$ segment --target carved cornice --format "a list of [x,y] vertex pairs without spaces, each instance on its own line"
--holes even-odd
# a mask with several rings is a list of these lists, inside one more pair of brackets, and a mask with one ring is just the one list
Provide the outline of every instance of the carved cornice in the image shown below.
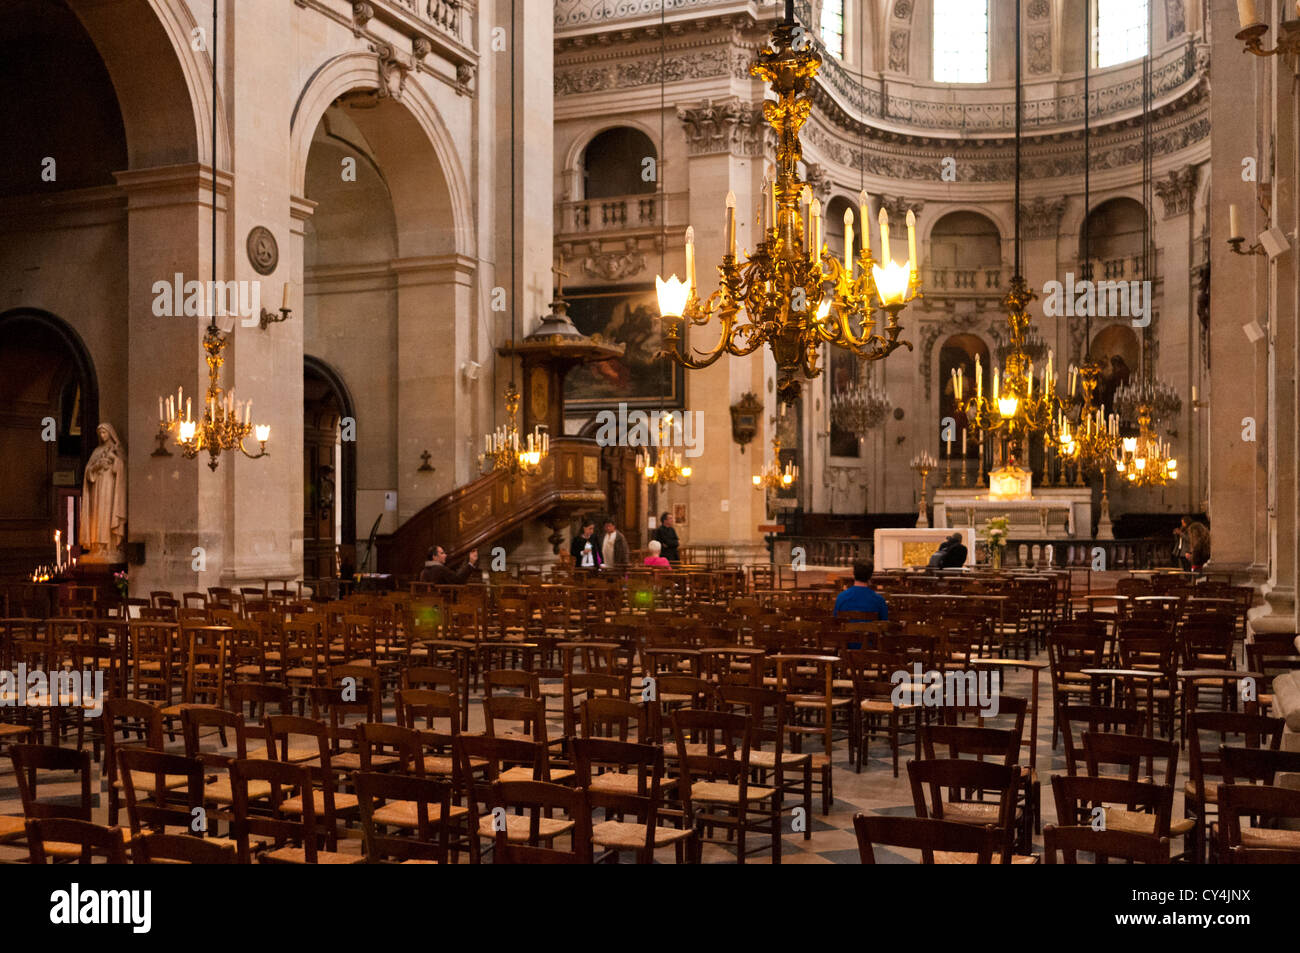
[[726,153],[742,156],[763,156],[771,133],[774,137],[774,131],[764,118],[761,103],[746,103],[738,98],[717,102],[707,99],[695,106],[678,106],[677,115],[683,126],[689,154],[693,156]]
[[879,200],[880,206],[886,209],[891,219],[896,222],[904,220],[909,209],[919,216],[926,203],[922,200],[896,196],[880,195]]
[[1164,215],[1166,219],[1187,213],[1190,209],[1197,185],[1198,171],[1197,166],[1190,164],[1180,169],[1172,170],[1165,177],[1155,180],[1153,185],[1164,206]]
[[822,165],[815,163],[805,163],[805,180],[810,187],[814,198],[818,199],[824,206],[829,200],[834,184],[828,171]]
[[924,398],[927,402],[931,399],[932,387],[932,362],[934,346],[944,331],[939,323],[923,324],[919,330],[919,370],[923,385]]

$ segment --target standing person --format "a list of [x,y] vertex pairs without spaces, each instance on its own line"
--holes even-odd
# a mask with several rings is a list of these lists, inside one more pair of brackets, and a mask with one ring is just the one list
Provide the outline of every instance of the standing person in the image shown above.
[[1188,524],[1185,535],[1187,540],[1187,557],[1191,571],[1199,572],[1209,560],[1211,553],[1210,545],[1211,541],[1209,528],[1203,523],[1197,520],[1191,520]]
[[[888,621],[888,609],[885,599],[869,585],[874,571],[874,563],[870,559],[854,563],[853,570],[855,583],[837,596],[834,608],[834,612],[836,616],[843,612],[856,612],[875,613],[877,621]],[[861,647],[861,643],[848,643],[847,648],[856,649]]]
[[1180,521],[1180,526],[1174,529],[1175,540],[1174,553],[1175,565],[1181,570],[1189,569],[1188,555],[1189,551],[1187,532],[1189,520],[1185,515]]
[[601,554],[603,565],[607,567],[626,565],[630,560],[630,551],[625,538],[622,533],[618,531],[613,518],[607,518],[604,522],[604,534],[601,547]]
[[457,569],[453,570],[447,564],[447,553],[441,545],[429,548],[427,560],[419,578],[421,582],[429,582],[441,585],[459,585],[465,583],[473,571],[477,570],[478,552],[476,548],[469,553],[467,562]]
[[574,568],[598,570],[602,564],[599,545],[594,533],[595,526],[594,521],[584,518],[580,533],[571,540],[570,551],[574,561]]
[[674,519],[671,513],[666,511],[661,514],[658,526],[651,536],[661,544],[662,556],[671,564],[676,564],[679,560],[679,537],[673,525]]

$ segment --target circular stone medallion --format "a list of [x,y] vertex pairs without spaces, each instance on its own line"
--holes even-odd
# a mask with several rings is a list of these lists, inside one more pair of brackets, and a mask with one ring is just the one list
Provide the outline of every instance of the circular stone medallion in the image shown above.
[[257,273],[268,276],[274,272],[278,263],[278,246],[272,231],[262,226],[256,226],[250,232],[247,239],[247,252],[250,262]]

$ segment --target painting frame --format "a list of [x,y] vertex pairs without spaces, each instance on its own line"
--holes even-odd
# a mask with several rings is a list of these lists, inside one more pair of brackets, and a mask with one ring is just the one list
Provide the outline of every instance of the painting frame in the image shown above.
[[565,378],[564,401],[566,413],[607,409],[625,402],[629,408],[681,408],[685,406],[685,368],[655,356],[661,345],[662,320],[659,314],[655,286],[646,284],[631,286],[594,286],[565,291],[570,319],[581,333],[626,346],[625,356],[573,368]]

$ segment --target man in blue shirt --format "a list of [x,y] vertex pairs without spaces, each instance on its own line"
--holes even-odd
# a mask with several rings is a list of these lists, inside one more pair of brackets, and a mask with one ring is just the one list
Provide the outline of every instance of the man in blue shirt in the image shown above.
[[[877,621],[888,621],[888,611],[885,599],[869,585],[874,569],[874,564],[870,559],[854,563],[854,585],[843,591],[837,597],[834,609],[836,617],[843,612],[858,612],[875,613]],[[859,649],[862,643],[849,643],[847,647],[851,649]]]

